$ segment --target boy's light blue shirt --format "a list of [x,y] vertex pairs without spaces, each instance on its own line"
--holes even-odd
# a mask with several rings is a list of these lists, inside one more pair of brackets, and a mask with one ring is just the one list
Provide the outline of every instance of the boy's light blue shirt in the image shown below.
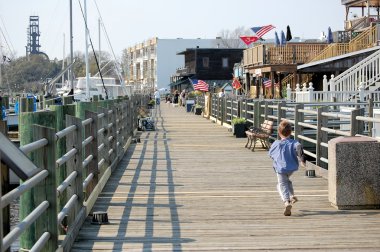
[[271,146],[269,151],[269,155],[273,160],[273,167],[277,173],[290,173],[298,170],[299,164],[297,154],[302,159],[304,159],[303,152],[301,144],[297,140],[286,138],[281,140],[276,140]]

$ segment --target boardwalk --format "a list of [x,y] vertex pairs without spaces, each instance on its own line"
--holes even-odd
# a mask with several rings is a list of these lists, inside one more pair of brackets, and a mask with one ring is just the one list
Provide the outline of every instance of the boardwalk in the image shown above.
[[109,212],[110,225],[91,225],[89,216],[80,232],[72,251],[249,251],[283,250],[356,251],[380,251],[380,210],[338,211],[331,207],[328,201],[327,181],[320,178],[306,178],[302,170],[294,176],[294,185],[299,201],[293,209],[292,217],[284,217],[282,213],[283,207],[275,188],[276,181],[267,152],[259,148],[253,153],[244,148],[245,139],[235,139],[227,129],[198,116],[186,112],[181,108],[168,107],[164,103],[157,115],[157,131],[143,132],[141,136],[141,143],[133,144],[104,189],[93,210]]

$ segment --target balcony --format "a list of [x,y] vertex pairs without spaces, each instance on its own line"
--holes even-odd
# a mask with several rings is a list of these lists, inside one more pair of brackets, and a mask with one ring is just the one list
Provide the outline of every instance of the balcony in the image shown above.
[[184,68],[178,68],[176,71],[176,76],[187,76],[194,75],[195,73],[195,69],[187,67],[182,67]]
[[313,58],[321,52],[328,44],[322,43],[289,43],[284,46],[266,45],[259,45],[248,49],[244,51],[244,67],[250,66],[269,65],[278,65],[301,64],[307,62]]

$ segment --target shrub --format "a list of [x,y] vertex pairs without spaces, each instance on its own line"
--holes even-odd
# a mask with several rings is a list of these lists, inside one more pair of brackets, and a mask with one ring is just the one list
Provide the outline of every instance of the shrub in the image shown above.
[[233,118],[231,122],[231,123],[235,125],[240,124],[245,124],[246,123],[246,119],[242,118]]

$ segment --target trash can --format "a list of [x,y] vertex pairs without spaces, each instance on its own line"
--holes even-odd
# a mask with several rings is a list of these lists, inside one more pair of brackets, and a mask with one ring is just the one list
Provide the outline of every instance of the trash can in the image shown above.
[[186,112],[191,112],[191,110],[192,106],[196,103],[195,102],[194,100],[186,100]]

